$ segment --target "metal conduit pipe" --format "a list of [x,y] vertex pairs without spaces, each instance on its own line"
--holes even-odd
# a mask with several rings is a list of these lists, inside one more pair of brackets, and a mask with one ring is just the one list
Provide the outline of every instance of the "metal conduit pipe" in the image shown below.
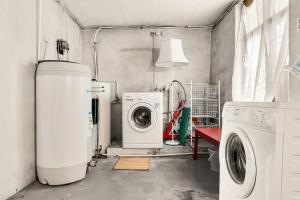
[[[163,154],[161,155],[157,154],[153,154],[137,155],[130,155],[124,154],[122,155],[123,154],[118,155],[112,154],[101,154],[104,156],[121,157],[167,157],[182,156],[186,156],[193,155],[193,153],[177,153],[173,154]],[[198,155],[207,156],[208,154],[208,152],[198,152]]]

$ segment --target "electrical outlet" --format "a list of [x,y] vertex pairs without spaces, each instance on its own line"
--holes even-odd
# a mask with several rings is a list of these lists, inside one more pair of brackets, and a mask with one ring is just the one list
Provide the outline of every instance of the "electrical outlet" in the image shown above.
[[297,32],[300,32],[300,18],[297,18]]

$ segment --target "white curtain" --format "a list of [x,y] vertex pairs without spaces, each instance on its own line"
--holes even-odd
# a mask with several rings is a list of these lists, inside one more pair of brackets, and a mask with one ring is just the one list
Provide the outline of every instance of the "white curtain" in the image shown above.
[[275,97],[278,98],[285,97],[285,94],[288,88],[282,87],[285,82],[287,85],[286,74],[284,71],[285,67],[288,63],[288,10],[289,0],[255,0],[252,6],[248,8],[243,5],[241,12],[241,18],[237,24],[239,24],[237,33],[236,44],[236,49],[234,65],[232,94],[233,93],[233,101],[272,101]]

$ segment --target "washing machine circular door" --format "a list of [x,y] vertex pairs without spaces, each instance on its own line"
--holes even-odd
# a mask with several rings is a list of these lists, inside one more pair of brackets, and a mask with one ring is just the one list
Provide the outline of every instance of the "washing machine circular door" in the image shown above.
[[220,156],[221,166],[226,167],[225,174],[227,178],[228,182],[227,187],[237,198],[247,198],[252,192],[254,188],[256,180],[257,171],[255,155],[253,149],[251,142],[246,134],[243,130],[239,128],[235,128],[221,134],[225,135],[221,142],[220,149]]
[[155,126],[157,119],[157,114],[154,108],[154,107],[147,103],[138,103],[133,106],[130,109],[128,113],[128,119],[129,123],[134,130],[141,133],[146,132],[150,130]]

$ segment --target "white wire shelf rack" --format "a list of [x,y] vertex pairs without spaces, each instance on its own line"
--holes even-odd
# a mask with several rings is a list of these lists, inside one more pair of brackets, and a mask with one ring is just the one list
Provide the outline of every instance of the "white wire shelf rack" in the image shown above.
[[185,84],[187,91],[187,97],[188,101],[187,104],[191,109],[191,115],[189,132],[188,141],[189,145],[193,146],[193,137],[195,132],[195,128],[219,128],[221,120],[220,117],[220,81],[215,84],[203,83],[199,83],[191,81],[191,82]]

